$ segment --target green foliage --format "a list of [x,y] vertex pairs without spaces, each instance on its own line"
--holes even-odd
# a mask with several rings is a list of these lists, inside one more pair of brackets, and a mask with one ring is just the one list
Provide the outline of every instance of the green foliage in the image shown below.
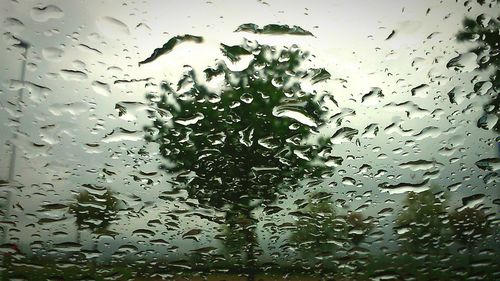
[[[174,189],[187,191],[189,197],[203,205],[226,210],[225,249],[226,253],[237,259],[245,252],[248,280],[254,280],[257,260],[256,255],[257,239],[252,211],[255,207],[273,203],[280,193],[292,190],[305,178],[316,179],[332,172],[324,163],[321,156],[326,148],[326,139],[315,136],[317,143],[313,144],[314,136],[319,134],[318,128],[324,123],[326,113],[321,109],[320,98],[313,92],[305,92],[301,84],[307,82],[311,85],[329,77],[326,71],[309,72],[301,69],[300,64],[308,56],[296,47],[279,49],[257,43],[238,46],[222,45],[222,53],[232,61],[238,61],[241,55],[252,54],[253,58],[245,69],[238,71],[231,70],[223,61],[214,68],[209,68],[204,71],[208,83],[218,76],[223,80],[218,90],[213,90],[201,81],[193,70],[189,69],[177,83],[176,87],[166,81],[161,84],[164,92],[161,96],[148,95],[157,114],[152,125],[145,127],[147,141],[159,144],[160,152],[167,162],[162,167],[172,176]],[[306,76],[315,76],[315,81],[307,81]]]
[[118,200],[114,197],[112,192],[106,189],[103,191],[93,193],[86,191],[80,192],[75,198],[75,203],[70,206],[69,210],[76,218],[76,223],[79,230],[85,229],[89,229],[93,231],[104,231],[111,223],[117,219],[118,204]]
[[247,217],[244,213],[234,211],[236,212],[228,212],[226,215],[226,223],[223,227],[223,253],[227,260],[235,264],[241,264],[244,260],[243,252],[245,248],[249,244],[245,236],[245,230],[254,226],[254,222],[251,218],[247,218]]
[[347,233],[348,238],[353,245],[357,246],[366,239],[366,238],[373,229],[374,227],[373,223],[365,218],[361,213],[353,212],[346,215],[346,222],[348,234]]
[[[457,40],[461,42],[473,42],[477,45],[471,51],[477,55],[477,62],[480,70],[485,70],[489,68],[493,68],[493,72],[489,79],[493,85],[493,91],[494,95],[491,101],[484,107],[487,114],[496,115],[497,120],[498,120],[493,129],[497,132],[500,132],[500,95],[498,94],[500,86],[500,72],[499,68],[500,64],[500,21],[496,18],[489,18],[482,14],[475,19],[467,18],[463,19],[463,28],[456,36]],[[478,122],[478,126],[485,122],[480,119]],[[475,87],[476,88],[482,84],[478,82]],[[486,118],[485,116],[481,118]]]
[[175,188],[187,190],[189,196],[204,204],[217,208],[227,205],[251,208],[252,199],[257,199],[264,204],[273,202],[281,189],[291,190],[303,178],[318,178],[327,170],[318,157],[326,141],[318,145],[310,145],[311,136],[318,133],[317,128],[323,123],[325,113],[321,110],[316,95],[302,90],[301,83],[308,73],[298,67],[307,55],[296,48],[278,50],[266,45],[251,46],[247,44],[240,47],[252,53],[254,58],[243,71],[233,71],[222,62],[214,69],[206,69],[207,79],[222,75],[224,81],[220,92],[211,90],[199,80],[191,69],[178,81],[176,91],[167,81],[162,84],[164,94],[159,97],[149,96],[158,114],[152,125],[145,128],[147,141],[159,143],[161,155],[166,159],[165,170],[173,175]]
[[303,214],[296,223],[296,228],[290,238],[291,243],[295,246],[306,263],[316,262],[321,263],[322,267],[327,270],[331,270],[336,269],[338,265],[342,264],[344,266],[348,264],[359,269],[366,264],[362,256],[358,255],[352,250],[357,247],[366,239],[373,228],[373,224],[360,213],[355,212],[351,212],[346,215],[339,214],[333,206],[329,196],[325,196],[323,192],[312,194],[309,199],[308,203],[301,212]]
[[486,237],[491,231],[491,227],[486,215],[484,211],[478,209],[470,208],[466,208],[464,209],[455,211],[449,215],[450,224],[453,231],[454,238],[461,243],[466,246],[471,247],[482,239]]
[[2,273],[0,280],[4,281],[21,280],[37,281],[58,280],[93,280],[97,281],[114,280],[140,280],[133,278],[139,268],[128,265],[117,265],[111,266],[99,265],[96,271],[95,264],[88,262],[73,264],[63,259],[59,260],[48,257],[23,257],[17,261],[4,265],[5,269]]
[[305,259],[309,261],[316,259],[321,259],[323,264],[332,266],[333,261],[336,257],[335,255],[338,250],[345,248],[348,236],[345,219],[339,216],[329,200],[310,198],[308,203],[304,210],[302,215],[296,224],[296,229],[291,235],[290,240],[297,248],[301,256]]
[[463,21],[463,28],[456,36],[457,40],[461,42],[474,42],[478,45],[471,50],[478,55],[477,61],[481,69],[485,69],[491,66],[495,67],[495,76],[493,80],[495,87],[498,87],[500,80],[498,67],[500,64],[500,58],[499,54],[500,50],[500,32],[499,34],[500,21],[494,18],[488,19],[484,15],[480,15],[476,19],[466,18]]
[[291,27],[287,25],[271,24],[266,25],[261,28],[257,25],[252,23],[246,23],[248,24],[243,24],[238,27],[234,32],[249,32],[259,34],[267,34],[282,35],[287,34],[292,35],[296,35],[313,36],[312,33],[298,26],[293,26]]
[[447,215],[444,204],[435,194],[437,188],[435,187],[426,191],[418,193],[410,192],[407,197],[405,203],[405,209],[401,212],[396,221],[396,227],[404,250],[410,253],[439,253],[445,251],[447,242],[449,242],[449,226],[447,223]]
[[224,44],[221,44],[221,51],[224,55],[225,56],[231,60],[231,62],[235,62],[239,61],[241,56],[244,55],[250,55],[251,53],[250,51],[243,47],[238,45],[233,46],[229,46]]

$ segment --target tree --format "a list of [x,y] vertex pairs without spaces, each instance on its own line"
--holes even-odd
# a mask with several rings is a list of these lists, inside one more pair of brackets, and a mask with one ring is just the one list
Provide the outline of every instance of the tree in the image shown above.
[[346,220],[348,233],[348,237],[351,243],[357,248],[366,238],[373,229],[374,227],[372,223],[364,217],[361,213],[355,212],[351,212],[346,216]]
[[346,223],[347,237],[349,242],[353,246],[350,251],[349,258],[351,262],[355,268],[352,274],[355,275],[359,275],[364,273],[363,268],[366,264],[370,256],[367,254],[368,250],[359,246],[368,236],[374,227],[371,218],[365,218],[362,213],[356,212],[349,212],[345,217]]
[[455,211],[449,215],[450,224],[453,231],[453,238],[463,245],[467,247],[469,258],[473,256],[474,245],[484,238],[490,233],[491,227],[486,215],[484,211],[473,208],[466,208],[464,209]]
[[446,244],[449,240],[448,227],[446,221],[447,215],[444,204],[435,194],[437,188],[435,187],[419,193],[410,192],[405,201],[405,209],[399,215],[396,221],[396,228],[404,250],[411,254],[439,254],[446,250]]
[[249,222],[238,227],[248,243],[244,249],[249,280],[253,280],[256,267],[255,251],[257,240],[252,212],[256,207],[272,203],[281,191],[292,190],[305,178],[319,178],[327,170],[319,156],[327,143],[323,138],[316,144],[311,144],[324,120],[325,114],[321,109],[319,97],[315,93],[303,90],[301,85],[306,79],[313,83],[326,79],[330,75],[324,70],[313,69],[309,71],[301,70],[300,65],[307,55],[296,47],[279,49],[265,45],[245,43],[239,46],[222,46],[223,53],[233,61],[239,60],[241,55],[253,56],[247,68],[240,71],[232,70],[222,61],[215,68],[205,69],[207,84],[216,76],[223,80],[220,91],[212,90],[198,78],[190,68],[178,82],[175,91],[169,82],[162,82],[162,96],[148,95],[156,114],[152,125],[145,127],[147,141],[159,143],[159,151],[166,161],[162,168],[172,175],[174,189],[186,190],[190,198],[197,199],[200,204],[226,211],[226,222],[239,215]]
[[335,260],[339,249],[343,250],[347,243],[347,227],[345,219],[338,215],[328,197],[321,196],[322,192],[312,195],[302,212],[302,214],[296,224],[296,228],[290,237],[290,241],[294,244],[301,256],[306,262],[310,262],[316,260],[321,262],[326,268],[333,269]]
[[[362,249],[358,246],[366,239],[373,227],[371,221],[358,212],[349,212],[345,215],[339,213],[332,205],[330,199],[331,195],[324,192],[320,192],[312,195],[308,200],[307,204],[299,214],[303,214],[296,223],[296,228],[289,239],[297,249],[301,256],[307,263],[316,260],[322,264],[329,271],[336,270],[336,263],[341,262],[347,270],[344,274],[359,274],[361,267],[364,263],[360,261],[364,258],[359,254]],[[355,267],[354,271],[350,271],[349,267]],[[341,253],[346,250],[345,256]]]
[[[492,92],[494,96],[490,102],[485,107],[486,114],[478,122],[478,126],[484,126],[481,124],[485,124],[484,120],[487,119],[488,115],[496,115],[497,121],[493,128],[496,132],[500,132],[500,95],[498,95],[500,87],[500,72],[499,68],[500,64],[500,34],[499,30],[500,24],[500,20],[493,18],[488,18],[483,14],[474,19],[470,18],[465,18],[463,21],[463,29],[459,31],[456,37],[459,42],[475,42],[476,46],[471,51],[477,55],[477,61],[480,70],[486,70],[491,67],[494,70],[489,80],[493,83]],[[475,89],[480,87],[482,83],[477,83]]]
[[223,227],[223,252],[225,256],[227,261],[236,266],[241,265],[243,261],[242,250],[248,242],[246,240],[244,235],[241,235],[244,233],[243,229],[244,229],[254,223],[254,222],[246,217],[240,213],[231,213],[226,218],[225,224]]
[[91,192],[85,190],[79,193],[75,198],[75,202],[70,205],[69,212],[75,216],[77,228],[77,238],[79,244],[80,242],[81,232],[86,229],[90,230],[93,233],[102,234],[106,232],[111,223],[117,219],[118,205],[118,201],[110,190],[106,188],[101,188],[90,185],[84,185],[93,191]]
[[415,278],[425,280],[442,280],[448,278],[443,265],[449,256],[448,250],[450,239],[449,223],[447,221],[447,212],[444,203],[446,199],[446,194],[440,191],[440,187],[434,186],[427,190],[419,193],[412,192],[408,193],[405,203],[404,208],[395,220],[395,228],[402,252],[396,259],[404,279]]

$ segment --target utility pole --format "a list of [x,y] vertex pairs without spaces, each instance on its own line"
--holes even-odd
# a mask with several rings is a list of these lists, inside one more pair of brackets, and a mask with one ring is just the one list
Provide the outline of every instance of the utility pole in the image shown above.
[[[14,130],[14,134],[10,142],[11,148],[12,149],[9,166],[9,170],[8,179],[7,183],[2,185],[2,187],[7,188],[6,193],[5,208],[3,216],[3,221],[10,216],[11,200],[15,174],[15,168],[17,156],[17,148],[15,142],[17,138],[20,131],[20,116],[15,119],[17,123]],[[19,43],[15,45],[24,49],[24,58],[22,64],[20,79],[22,86],[18,91],[17,110],[20,115],[22,109],[23,95],[26,72],[26,68],[28,57],[28,50],[30,45],[27,41],[14,37]],[[2,226],[2,238],[1,242],[4,244],[7,240],[8,229],[6,224]]]
[[[14,180],[15,172],[15,166],[17,150],[14,140],[16,139],[20,129],[20,118],[17,118],[17,124],[12,141],[11,140],[12,150],[9,168],[9,175],[8,179],[10,183]],[[24,48],[24,58],[21,71],[21,78],[20,80],[23,85],[25,82],[26,70],[28,50],[30,46],[25,40],[17,39],[21,42],[15,45]],[[19,113],[21,112],[21,108],[23,100],[23,96],[24,84],[18,91],[18,100],[17,104]]]

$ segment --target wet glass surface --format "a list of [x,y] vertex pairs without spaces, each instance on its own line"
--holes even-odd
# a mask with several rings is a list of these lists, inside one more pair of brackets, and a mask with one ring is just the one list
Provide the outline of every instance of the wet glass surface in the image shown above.
[[0,4],[0,133],[0,201],[1,211],[0,272],[2,280],[499,280],[499,175],[500,171],[499,32],[498,0],[460,1],[218,1],[5,1]]

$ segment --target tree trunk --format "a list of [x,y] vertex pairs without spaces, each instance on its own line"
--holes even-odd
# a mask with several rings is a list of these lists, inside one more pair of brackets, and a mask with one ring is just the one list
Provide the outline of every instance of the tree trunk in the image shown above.
[[474,271],[474,267],[472,266],[473,260],[473,251],[474,247],[473,247],[472,243],[469,242],[467,246],[467,265],[469,276],[474,276],[473,271]]
[[248,222],[243,228],[245,239],[248,244],[246,248],[245,246],[246,252],[246,268],[248,276],[247,281],[254,281],[255,279],[257,267],[256,269],[256,259],[255,254],[256,242],[255,226],[253,220],[251,216],[251,209],[249,208],[244,211],[245,218]]
[[94,278],[97,278],[97,271],[96,273],[97,265],[97,255],[96,255],[99,239],[99,235],[98,233],[94,240],[95,230],[93,230],[90,234],[91,243],[91,247],[90,252],[91,250],[92,257],[90,260],[90,265],[91,271],[94,276]]
[[82,246],[81,243],[81,231],[78,227],[77,229],[76,236],[76,242]]
[[80,243],[80,251],[77,251],[79,252],[72,254],[74,255],[77,262],[80,263],[82,261],[81,257],[81,253],[83,249],[83,246],[81,240],[81,232],[82,230],[77,226],[76,236],[76,240],[79,245]]

